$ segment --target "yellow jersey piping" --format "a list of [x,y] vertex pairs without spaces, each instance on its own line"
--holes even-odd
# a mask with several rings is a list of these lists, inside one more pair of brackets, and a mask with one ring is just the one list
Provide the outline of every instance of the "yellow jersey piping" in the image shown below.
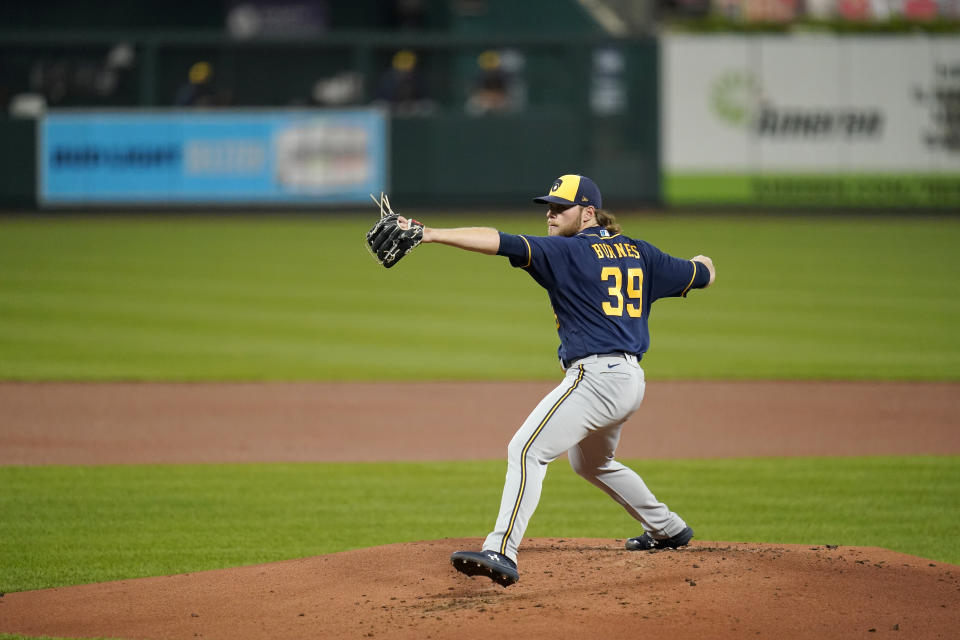
[[686,287],[681,294],[682,297],[685,297],[689,290],[695,280],[697,273],[697,263],[693,260],[689,260],[693,265],[694,269],[693,271],[693,275],[690,281]]
[[506,545],[514,527],[522,498],[524,494],[526,481],[526,455],[535,440],[559,407],[579,385],[584,375],[584,365],[578,365],[579,373],[573,384],[551,408],[547,413],[523,447],[520,457],[521,475],[519,491],[511,515],[508,526],[501,543],[499,553],[506,555]]
[[532,265],[532,251],[531,247],[529,243],[525,237],[521,235],[520,237],[526,245],[528,253],[528,259],[526,264],[520,268],[526,268]]

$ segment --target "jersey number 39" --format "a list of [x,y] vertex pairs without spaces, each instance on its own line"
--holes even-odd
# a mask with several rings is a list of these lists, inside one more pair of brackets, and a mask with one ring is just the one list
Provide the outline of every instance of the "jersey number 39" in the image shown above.
[[630,317],[639,318],[642,314],[642,299],[643,271],[639,268],[631,268],[626,270],[626,285],[624,291],[624,283],[623,270],[617,267],[603,267],[600,279],[613,285],[608,288],[608,294],[613,298],[613,302],[602,302],[602,309],[607,316],[623,316],[625,308]]

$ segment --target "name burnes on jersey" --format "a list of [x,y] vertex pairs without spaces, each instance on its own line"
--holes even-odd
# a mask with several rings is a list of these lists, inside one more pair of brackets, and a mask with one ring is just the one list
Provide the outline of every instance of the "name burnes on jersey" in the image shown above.
[[628,243],[614,243],[610,244],[604,243],[594,243],[590,245],[599,259],[614,259],[630,257],[637,259],[641,258],[639,251],[635,245]]

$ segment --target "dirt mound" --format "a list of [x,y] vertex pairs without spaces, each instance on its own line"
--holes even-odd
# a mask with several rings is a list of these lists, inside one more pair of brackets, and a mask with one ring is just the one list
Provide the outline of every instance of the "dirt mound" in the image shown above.
[[[458,638],[637,638],[648,632],[671,638],[850,638],[892,634],[902,638],[953,638],[960,615],[960,568],[879,549],[695,542],[685,550],[650,552],[625,552],[621,541],[584,539],[525,539],[520,558],[521,582],[507,589],[455,573],[447,558],[456,549],[476,549],[481,540],[449,540],[400,544],[251,567],[7,594],[0,598],[0,631],[39,635],[141,639]],[[552,383],[135,384],[0,383],[0,464],[116,464],[225,462],[501,459],[514,430]],[[956,428],[960,394],[956,383],[655,383],[648,385],[646,402],[625,431],[618,456],[655,458],[793,455],[864,455],[960,453],[960,431]]]
[[612,639],[658,634],[674,638],[739,638],[748,637],[839,638],[884,636],[919,638],[954,638],[960,609],[960,567],[876,548],[730,543],[696,541],[684,549],[653,552],[629,552],[615,539],[539,539],[526,540],[520,556],[521,582],[504,589],[483,578],[468,578],[455,572],[447,560],[452,550],[477,548],[479,541],[458,539],[399,544],[241,568],[7,594],[0,599],[0,631],[36,635],[160,639],[230,638],[236,640],[314,638],[490,638],[495,637]]

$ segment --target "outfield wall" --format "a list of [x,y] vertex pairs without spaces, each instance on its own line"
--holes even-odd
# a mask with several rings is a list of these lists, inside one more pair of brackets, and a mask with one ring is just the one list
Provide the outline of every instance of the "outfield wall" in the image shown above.
[[[69,112],[51,109],[46,120],[0,118],[0,208],[124,205],[337,206],[361,203],[361,192],[385,189],[403,206],[518,206],[562,173],[579,172],[595,177],[612,209],[640,206],[692,207],[907,208],[950,209],[960,207],[960,37],[924,35],[850,36],[814,35],[669,35],[653,38],[476,37],[431,35],[418,38],[365,33],[355,37],[332,34],[322,40],[238,41],[211,36],[153,37],[138,44],[126,91],[117,98],[128,113],[161,113],[175,130],[192,117],[217,119],[216,112],[170,107],[180,79],[199,56],[216,57],[219,74],[228,78],[236,103],[225,109],[258,109],[253,119],[279,117],[270,102],[303,102],[298,96],[318,74],[332,74],[317,85],[343,88],[344,72],[351,77],[356,99],[340,108],[316,106],[311,115],[380,106],[387,120],[371,136],[383,150],[361,153],[372,177],[339,190],[319,186],[345,180],[337,154],[312,159],[299,167],[299,187],[284,183],[274,165],[279,159],[267,131],[252,148],[247,134],[225,134],[215,150],[221,166],[241,170],[254,150],[263,160],[254,182],[234,171],[190,176],[189,141],[174,131],[167,143],[182,149],[181,161],[122,195],[105,193],[131,185],[125,177],[72,166],[73,193],[49,179],[64,166],[42,137],[52,121]],[[468,99],[476,54],[494,51],[509,61],[507,109],[477,113]],[[401,46],[417,53],[426,99],[398,105],[379,100],[379,72]],[[106,49],[112,39],[4,42],[0,33],[0,61],[25,60],[39,52]],[[116,109],[89,114],[105,123]],[[322,147],[326,134],[316,129],[309,136]]]

